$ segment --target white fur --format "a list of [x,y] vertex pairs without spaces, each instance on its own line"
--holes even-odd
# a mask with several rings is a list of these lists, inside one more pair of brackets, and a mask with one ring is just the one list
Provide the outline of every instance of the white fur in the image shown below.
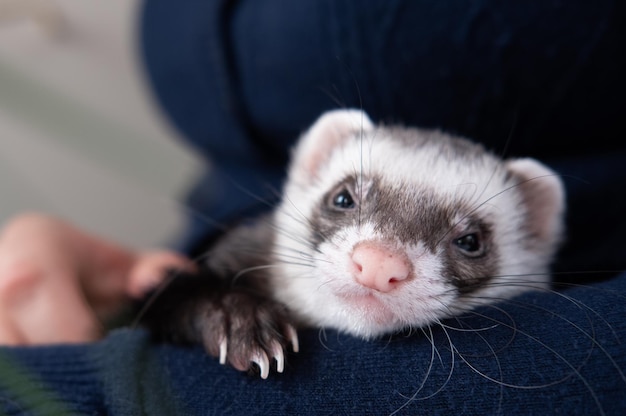
[[[364,337],[370,337],[408,327],[423,326],[482,304],[513,296],[531,288],[547,287],[548,267],[555,250],[561,230],[562,193],[559,179],[551,176],[545,187],[548,193],[554,189],[554,210],[549,215],[546,243],[530,246],[519,238],[526,219],[522,194],[506,180],[507,165],[489,154],[466,163],[452,163],[435,147],[426,147],[416,151],[387,136],[388,130],[372,128],[367,121],[365,130],[345,129],[355,125],[355,120],[370,120],[364,115],[352,113],[334,112],[330,118],[340,127],[334,130],[328,116],[322,118],[323,125],[315,125],[302,139],[295,153],[290,175],[299,180],[289,180],[285,188],[285,197],[276,214],[277,225],[290,233],[277,233],[277,247],[289,247],[312,257],[313,267],[285,264],[277,268],[272,283],[276,296],[308,324],[333,327]],[[467,298],[461,296],[441,275],[443,269],[440,257],[427,251],[421,242],[402,247],[410,258],[415,272],[414,278],[389,293],[379,293],[361,286],[351,277],[349,257],[353,247],[361,241],[390,239],[375,233],[374,224],[363,223],[360,228],[350,227],[320,246],[320,252],[313,252],[303,240],[309,233],[307,219],[311,217],[315,205],[341,179],[356,172],[363,180],[364,189],[368,189],[368,179],[381,176],[389,186],[433,189],[442,203],[461,203],[477,207],[476,212],[495,223],[494,239],[499,252],[500,268],[489,285]],[[510,162],[509,167],[532,177],[551,175],[551,171],[534,161]],[[325,138],[315,136],[329,131],[343,131],[344,137],[334,137],[323,145],[333,148],[320,150],[315,147]],[[315,172],[301,170],[310,154],[324,154],[325,158],[314,162]],[[425,134],[445,135],[435,132],[421,132]],[[391,241],[399,247],[399,241]]]

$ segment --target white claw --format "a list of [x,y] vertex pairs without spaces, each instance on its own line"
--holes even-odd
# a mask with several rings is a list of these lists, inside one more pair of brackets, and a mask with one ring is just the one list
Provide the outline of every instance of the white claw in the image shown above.
[[269,364],[269,360],[267,356],[264,351],[259,351],[257,355],[252,359],[252,362],[256,363],[258,366],[260,370],[260,374],[262,379],[266,379],[269,375],[269,370],[270,366]]
[[286,327],[287,337],[290,342],[291,342],[292,346],[294,352],[299,352],[299,342],[297,332],[293,326],[289,324],[288,323]]
[[220,350],[219,363],[223,365],[226,364],[227,350],[227,338],[223,338],[219,346]]
[[273,357],[276,361],[276,370],[278,373],[282,373],[284,369],[284,355],[282,346],[277,342],[275,340],[272,344],[273,348],[272,347]]

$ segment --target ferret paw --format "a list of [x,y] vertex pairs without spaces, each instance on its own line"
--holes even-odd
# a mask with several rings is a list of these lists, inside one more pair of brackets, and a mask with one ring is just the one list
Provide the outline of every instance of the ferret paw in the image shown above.
[[287,348],[290,344],[294,352],[298,352],[299,344],[296,330],[287,318],[285,310],[283,306],[275,302],[262,299],[247,293],[238,292],[225,294],[220,300],[219,305],[212,304],[198,322],[202,343],[209,354],[219,358],[221,364],[229,364],[240,371],[257,370],[262,378],[266,380],[272,368],[279,373],[283,372],[285,364]]

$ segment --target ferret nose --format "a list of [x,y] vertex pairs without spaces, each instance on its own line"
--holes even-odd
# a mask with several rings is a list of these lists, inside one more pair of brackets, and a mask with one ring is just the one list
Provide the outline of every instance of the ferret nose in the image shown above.
[[388,292],[394,289],[401,282],[409,277],[410,271],[409,261],[405,254],[393,251],[383,246],[373,243],[360,243],[354,249],[351,257],[355,267],[354,276],[357,282],[366,287],[382,292]]

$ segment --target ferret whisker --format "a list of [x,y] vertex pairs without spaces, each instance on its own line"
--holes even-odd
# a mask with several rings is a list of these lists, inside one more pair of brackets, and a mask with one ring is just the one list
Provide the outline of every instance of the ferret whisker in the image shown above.
[[[565,271],[558,271],[550,273],[553,276],[559,276],[566,275],[564,276],[572,275],[570,276],[579,275],[617,275],[626,272],[626,269],[593,269],[591,270],[587,270]],[[560,284],[565,282],[555,281],[554,284]]]
[[[300,224],[307,226],[314,232],[320,235],[324,240],[326,237],[320,230],[315,228],[314,224],[300,211],[292,201],[285,197],[285,200],[289,202],[291,206],[302,218],[299,218],[283,209],[283,214]],[[315,245],[310,241],[305,238],[296,239],[290,231],[291,230],[283,230],[277,226],[275,222],[270,220],[266,220],[270,227],[281,234],[281,235],[285,236],[314,250],[316,250]]]
[[[588,322],[591,328],[592,334],[587,333],[583,328],[569,319],[555,311],[527,302],[522,302],[515,299],[494,297],[495,296],[483,297],[475,297],[478,299],[486,299],[492,301],[496,301],[500,303],[507,303],[531,311],[539,311],[564,321],[588,338],[593,342],[597,342],[595,339],[595,333],[593,323],[588,312],[590,312],[603,321],[611,329],[612,329],[611,325],[599,314],[594,309],[589,307],[576,299],[548,289],[547,291],[555,295],[560,296],[581,310],[585,310],[585,314]],[[626,384],[626,379],[622,374],[622,377]],[[495,307],[495,305],[490,305],[491,307]],[[599,344],[598,347],[603,348]]]
[[[483,196],[487,190],[489,186],[493,180],[500,166],[494,166],[494,168],[491,173],[490,176],[483,186],[482,190],[476,197],[475,201],[480,201]],[[480,203],[479,203],[478,207],[480,207],[484,204]]]
[[148,311],[157,300],[165,291],[172,283],[178,276],[182,274],[182,270],[168,273],[163,281],[159,283],[154,292],[149,295],[135,316],[130,324],[130,328],[134,329],[138,328],[142,320]]
[[[375,130],[369,139],[368,146],[368,159],[370,162],[373,158],[373,154],[372,154],[374,146],[374,142],[377,140],[378,136],[378,131]],[[369,163],[368,168],[369,166],[368,175],[370,177],[372,177],[372,163]]]
[[[517,123],[517,111],[515,117],[512,124],[508,134],[503,147],[499,155],[500,159],[504,159],[504,156],[507,152],[513,137],[513,133],[516,127]],[[477,197],[476,200],[480,200],[486,191],[493,180],[497,171],[499,167],[495,166],[491,173],[491,174],[481,192]]]
[[507,187],[497,192],[480,203],[470,211],[470,215],[475,212],[489,202],[498,197],[516,188],[528,183],[545,178],[550,177],[560,177],[563,175],[555,174],[538,175],[530,178],[525,179]]
[[[573,377],[578,375],[581,378],[579,371],[587,360],[588,356],[583,361],[576,369],[574,365],[559,354],[554,350],[543,343],[528,333],[520,329],[515,325],[511,326],[495,318],[476,311],[468,311],[467,313],[484,319],[496,322],[499,325],[511,329],[513,334],[512,337],[518,334],[522,335],[533,341],[538,343],[554,354],[569,367],[574,371],[561,378],[547,383],[536,385],[524,385],[508,383],[501,380],[499,382],[503,383],[508,387],[525,390],[530,390],[541,389],[560,384]],[[491,380],[496,382],[499,380]]]
[[[276,206],[277,200],[271,200],[258,194],[243,186],[237,181],[229,175],[228,179],[234,188],[256,201],[269,208],[273,208]],[[269,184],[267,184],[270,189],[273,187]]]
[[198,210],[194,209],[186,204],[180,201],[176,201],[176,206],[180,209],[184,211],[186,215],[190,217],[197,218],[205,224],[210,226],[220,232],[224,232],[228,230],[228,225],[220,221],[214,219]]
[[425,386],[427,381],[429,378],[433,368],[435,359],[435,355],[439,355],[440,361],[443,367],[443,361],[437,349],[434,341],[434,337],[432,332],[432,328],[427,326],[430,336],[427,335],[424,329],[422,329],[422,332],[431,345],[431,355],[428,366],[425,373],[423,378],[420,384],[414,393],[410,396],[405,395],[400,392],[400,396],[406,399],[407,401],[388,416],[393,416],[403,409],[415,400],[419,400],[418,396]]
[[413,325],[407,324],[406,333],[405,335],[408,339],[408,337],[412,337],[414,334],[419,328],[415,328]]
[[[509,347],[513,342],[517,333],[517,328],[518,326],[515,320],[511,314],[498,306],[499,305],[489,305],[490,308],[495,310],[499,312],[506,317],[510,323],[509,327],[511,330],[511,335],[509,339],[498,349],[498,352],[502,351]],[[498,324],[494,324],[492,329],[496,329],[498,326]],[[475,315],[474,311],[469,311],[469,314]],[[472,355],[478,359],[479,355]],[[482,332],[481,330],[477,332]]]
[[504,399],[504,387],[509,387],[509,385],[501,380],[505,377],[503,377],[503,373],[501,364],[500,360],[490,344],[481,334],[477,334],[485,343],[490,350],[492,351],[492,355],[495,360],[498,369],[499,379],[494,378],[480,370],[469,362],[464,355],[457,350],[459,357],[473,372],[477,374],[481,377],[485,379],[494,383],[499,386],[499,391],[498,410],[495,414],[500,414],[502,407],[502,403]]
[[286,196],[285,195],[284,199],[296,212],[302,218],[297,218],[293,215],[289,213],[284,211],[287,216],[295,221],[299,222],[301,224],[306,225],[317,234],[323,238],[321,239],[327,239],[328,237],[318,229],[316,228],[311,219],[304,215],[301,211],[291,199]]
[[[429,399],[435,396],[441,392],[448,384],[452,377],[454,370],[456,360],[455,359],[456,348],[450,336],[445,327],[441,327],[444,334],[448,341],[448,344],[450,348],[450,369],[446,378],[444,382],[436,391],[427,396],[418,398],[416,399],[421,401]],[[434,323],[438,324],[441,322],[438,320]]]
[[[237,280],[246,274],[254,271],[270,269],[279,267],[279,265],[275,264],[266,264],[264,265],[260,265],[246,268],[241,270],[232,277],[233,286],[236,282],[237,282]],[[302,264],[297,264],[300,265]]]
[[585,337],[591,341],[593,347],[598,348],[616,370],[625,385],[626,385],[626,376],[615,360],[602,344],[596,339],[594,322],[589,315],[588,312],[592,313],[598,318],[602,320],[613,333],[617,342],[619,342],[617,335],[610,324],[596,311],[575,299],[568,297],[564,298],[569,301],[578,308],[586,310],[585,314],[590,328],[589,329],[590,333],[571,320],[560,314],[548,309],[532,304],[517,301],[513,299],[501,299],[491,297],[490,300],[496,300],[500,302],[505,302],[527,310],[535,311],[539,311],[561,320],[565,322]]
[[[570,378],[575,376],[582,382],[596,404],[597,407],[601,414],[605,414],[596,392],[593,388],[581,373],[579,368],[577,368],[561,354],[553,348],[549,346],[538,338],[517,327],[513,328],[505,322],[499,320],[495,318],[474,311],[469,312],[472,313],[484,319],[491,320],[505,327],[509,328],[531,340],[546,349],[573,371],[562,379],[539,385],[523,385],[508,383],[501,381],[506,387],[523,390],[533,390],[547,388],[562,383]],[[495,382],[499,381],[485,375],[487,379]]]
[[314,258],[301,251],[293,250],[293,254],[288,254],[288,248],[284,248],[283,250],[277,250],[277,246],[272,251],[263,250],[254,246],[241,244],[242,245],[233,244],[233,251],[242,254],[261,256],[265,256],[270,255],[277,260],[287,262],[285,261],[295,260],[294,264],[301,264],[309,266],[314,266],[315,262]]
[[278,253],[288,252],[293,253],[293,255],[304,259],[315,260],[317,259],[313,254],[305,252],[301,248],[297,247],[288,246],[283,244],[274,244],[272,251],[272,253]]
[[510,191],[527,183],[544,178],[549,177],[553,177],[555,176],[560,177],[563,175],[553,174],[547,175],[540,175],[529,178],[516,183],[507,187],[503,189],[479,203],[474,207],[467,212],[457,221],[445,231],[437,242],[439,244],[458,226],[465,220],[494,199]]
[[[308,267],[315,267],[315,262],[308,258],[303,258],[299,256],[285,254],[280,252],[276,253],[272,252],[271,254],[275,260],[280,262],[284,264],[296,264],[305,265]],[[294,263],[288,263],[292,261]]]
[[[507,316],[512,324],[506,324],[501,321],[493,319],[478,312],[470,310],[465,314],[471,314],[494,321],[499,325],[504,325],[513,331],[510,340],[500,350],[504,350],[513,340],[516,333],[519,333],[532,339],[536,342],[540,342],[524,331],[519,330],[512,316],[507,312],[497,306],[492,304],[486,305],[480,303],[477,305],[487,306],[497,310]],[[595,335],[588,333],[571,321],[551,311],[544,308],[539,308],[535,305],[525,306],[538,309],[564,320],[591,340],[593,346],[598,347],[618,371],[623,381],[624,376],[621,370],[615,361],[602,345],[595,339]],[[505,386],[524,389],[534,389],[543,388],[558,384],[576,375],[581,379],[580,370],[591,357],[592,350],[590,350],[586,357],[577,369],[568,361],[563,357],[557,354],[561,360],[574,370],[574,372],[563,378],[550,383],[532,386],[526,386],[514,385],[511,383],[504,383]],[[467,360],[461,353],[460,356],[472,370],[479,372]],[[493,300],[515,303],[508,299],[490,299]],[[491,376],[483,375],[488,379],[497,382],[502,380],[492,380]],[[589,324],[593,328],[593,324],[588,315]],[[553,354],[557,352],[547,347]],[[456,328],[451,328],[447,325],[444,327],[456,330]],[[490,349],[495,354],[492,347],[488,344]],[[483,335],[476,334],[484,339]],[[587,385],[588,390],[591,387]],[[545,344],[541,343],[546,348]],[[457,317],[456,320],[460,322]],[[594,393],[592,390],[592,397]]]
[[[594,390],[584,378],[580,371],[589,360],[594,349],[591,348],[577,368],[569,361],[554,349],[548,346],[537,338],[522,330],[516,327],[512,328],[507,324],[496,319],[479,313],[475,311],[469,311],[469,313],[476,315],[484,319],[492,320],[521,334],[544,347],[558,358],[570,368],[572,372],[561,379],[539,385],[529,386],[516,385],[508,383],[506,386],[519,389],[537,389],[549,387],[563,382],[570,378],[575,376],[582,381],[594,400],[600,412],[605,414],[601,406]],[[626,383],[626,380],[619,366],[605,349],[595,338],[595,334],[589,334],[577,325],[562,316],[544,308],[539,308],[543,311],[564,320],[575,328],[585,336],[591,340],[593,347],[598,347],[617,370],[621,377]],[[593,323],[587,315],[591,327],[593,332]],[[531,304],[532,307],[537,307]]]
[[269,183],[266,187],[266,190],[267,188],[269,192],[271,192],[273,197],[276,198],[277,201],[282,199],[283,198],[283,194],[281,190],[282,189],[277,188],[274,186],[270,184]]
[[[363,123],[363,113],[361,113],[360,121],[359,140],[359,153],[360,151],[359,160],[360,164],[358,180],[359,190],[359,199],[362,199],[364,197],[363,190],[364,175],[363,174],[364,167],[363,148],[363,138],[364,134]],[[358,205],[358,225],[361,229],[362,211],[362,205],[360,202]],[[359,98],[361,101],[360,92],[359,92]]]
[[[497,324],[487,327],[475,329],[477,328],[468,329],[455,327],[447,325],[440,321],[438,325],[456,332],[462,332],[477,333],[495,329],[499,326]],[[452,310],[449,306],[437,299],[436,300],[444,307],[455,321],[461,326],[467,325],[462,320],[463,316],[473,313],[473,310],[463,310],[464,315],[459,315],[459,310]],[[514,341],[516,325],[514,318],[507,312],[504,309],[500,308],[496,305],[490,305],[491,308],[497,310],[505,316],[510,321],[513,332],[509,340],[503,345],[502,350],[509,346]]]
[[[599,319],[610,329],[613,335],[614,339],[618,340],[619,338],[612,325],[599,313],[584,303],[567,294],[560,291],[549,288],[536,286],[533,282],[519,281],[512,281],[510,280],[506,282],[491,282],[485,285],[495,287],[499,286],[508,287],[530,288],[533,290],[548,293],[562,298],[575,305],[580,309],[584,308],[595,315]],[[586,285],[572,284],[563,284],[567,286],[583,288],[587,290],[595,290],[614,295],[623,299],[626,298],[623,294],[617,291],[604,289]],[[500,298],[492,296],[487,296],[472,295],[465,297],[468,299],[480,299],[494,301],[500,301],[512,303],[517,302],[515,299],[505,298]],[[479,306],[481,303],[477,303]]]
[[[317,231],[314,226],[310,221],[298,218],[290,213],[286,213],[286,216],[292,219],[296,222],[307,227],[310,227],[312,231],[321,235],[321,234],[318,229]],[[277,227],[278,226],[274,224],[273,226]],[[287,233],[290,231],[286,230]],[[289,234],[283,234],[285,235],[289,235]],[[309,240],[304,239],[307,241]]]
[[[435,324],[427,326],[426,329],[428,329],[429,335],[427,338],[431,344],[432,347],[435,355],[436,355],[439,362],[442,368],[444,367],[444,363],[442,355],[436,347],[436,344],[434,339],[434,335],[432,331],[432,326],[441,324],[442,323],[438,320]],[[421,332],[425,335],[425,329],[422,327],[420,327]]]
[[463,182],[465,183],[460,183],[453,186],[457,189],[463,187],[473,186],[473,190],[471,194],[467,199],[472,200],[476,199],[477,200],[481,199],[480,198],[480,197],[475,198],[476,194],[478,191],[478,184],[475,182]]
[[281,265],[299,266],[311,269],[313,269],[315,266],[311,264],[294,261],[277,259],[279,260],[277,260],[279,264],[276,264],[275,267],[279,267]]
[[[487,332],[496,328],[498,328],[496,324],[493,325],[480,328],[465,328],[455,327],[451,325],[447,325],[443,323],[438,323],[443,326],[444,326],[448,329],[452,330],[456,332],[466,332],[470,333],[483,332]],[[460,322],[460,321],[458,317],[454,319]]]
[[[594,313],[599,319],[603,320],[608,327],[612,328],[609,322],[604,319],[599,313],[585,304],[561,291],[549,288],[539,287],[533,282],[528,282],[521,280],[523,281],[491,282],[484,286],[498,287],[497,286],[513,287],[530,288],[534,290],[549,293],[565,299],[574,304],[580,307],[582,307]],[[605,293],[624,299],[626,299],[626,296],[622,293],[618,291],[586,285],[570,283],[557,283],[556,285],[564,287],[581,288],[587,290],[599,291]],[[500,299],[504,301],[512,301],[512,299],[502,298]],[[499,299],[499,298],[491,296],[487,299]],[[469,297],[478,297],[476,294]],[[617,338],[616,334],[613,335]]]
[[323,347],[325,349],[328,351],[334,352],[336,350],[334,350],[328,346],[327,342],[328,336],[324,327],[320,327],[318,333],[318,339],[320,343]]
[[380,349],[384,350],[388,348],[391,344],[393,340],[393,335],[392,333],[385,335],[385,341],[386,339],[385,345]]
[[[310,221],[305,218],[299,218],[299,216],[294,215],[290,211],[284,210],[284,215],[289,218],[291,219],[298,224],[313,228],[311,223],[310,222]],[[299,211],[294,207],[291,208],[296,211],[298,215],[303,215],[299,213]]]
[[[327,279],[319,283],[316,289],[318,291],[319,291],[325,287],[327,285],[331,284],[332,282],[333,281]],[[349,285],[345,284],[340,287],[343,289],[347,287],[349,287]]]
[[315,259],[310,257],[304,256],[299,253],[295,252],[294,254],[289,254],[285,251],[272,251],[268,253],[274,258],[278,260],[286,260],[284,259],[292,260],[296,260],[312,266],[315,265]]
[[[492,356],[496,364],[499,377],[497,380],[488,376],[485,372],[481,371],[467,360],[466,356],[456,349],[457,353],[463,362],[473,371],[482,377],[495,382],[499,387],[498,411],[495,413],[500,414],[502,407],[502,403],[504,399],[504,388],[506,385],[503,381],[504,377],[501,362],[498,356],[498,353],[503,350],[513,342],[514,334],[506,344],[497,351],[493,347],[489,341],[484,337],[480,331],[477,331],[473,333],[480,338],[490,351],[490,356]],[[515,334],[516,330],[515,328],[512,333]],[[477,357],[477,354],[472,356]]]
[[341,95],[337,88],[337,87],[334,83],[332,86],[336,94],[333,94],[327,87],[323,86],[317,86],[316,88],[323,93],[335,104],[340,108],[346,108],[347,105],[345,101],[346,100],[342,101],[339,96],[340,95]]
[[[265,222],[271,229],[284,236],[289,237],[293,241],[302,243],[303,241],[306,246],[309,243],[308,240],[302,237],[295,238],[292,233],[282,227],[278,225],[273,221],[269,219],[266,219]],[[306,222],[296,219],[289,215],[289,217],[302,224],[307,225]]]
[[317,251],[317,247],[310,241],[303,237],[297,237],[285,230],[281,230],[281,229],[271,224],[271,228],[278,233],[291,240],[308,248],[312,250]]
[[311,262],[312,265],[317,260],[314,256],[301,250],[302,249],[282,245],[276,244],[269,252],[259,249],[251,251],[253,253],[255,252],[259,254],[269,254],[273,256],[279,256],[286,257],[295,258]]

